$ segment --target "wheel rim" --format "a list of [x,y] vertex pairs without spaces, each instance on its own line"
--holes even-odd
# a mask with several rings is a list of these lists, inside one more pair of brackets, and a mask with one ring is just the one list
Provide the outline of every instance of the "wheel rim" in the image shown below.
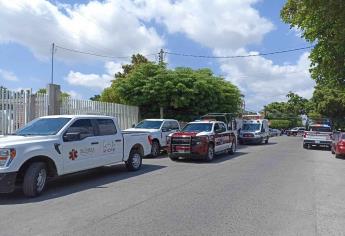
[[39,173],[38,172],[37,181],[36,188],[37,186],[37,191],[40,192],[42,191],[45,185],[47,176],[47,173],[45,169],[41,169]]
[[141,161],[141,157],[139,153],[135,153],[134,155],[133,153],[132,160],[132,165],[135,169],[139,168]]
[[214,155],[214,152],[213,147],[209,147],[208,154],[208,155],[209,160],[212,160]]
[[152,155],[154,156],[158,156],[159,154],[159,147],[158,143],[154,142],[156,143],[153,143],[152,148]]

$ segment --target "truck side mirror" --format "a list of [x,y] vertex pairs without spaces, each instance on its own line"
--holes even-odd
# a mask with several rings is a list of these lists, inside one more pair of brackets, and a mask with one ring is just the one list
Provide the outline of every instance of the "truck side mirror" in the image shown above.
[[67,142],[76,141],[80,140],[81,138],[81,133],[79,132],[67,132],[69,133],[65,133],[63,137],[63,141]]
[[135,128],[135,124],[132,124],[132,128]]

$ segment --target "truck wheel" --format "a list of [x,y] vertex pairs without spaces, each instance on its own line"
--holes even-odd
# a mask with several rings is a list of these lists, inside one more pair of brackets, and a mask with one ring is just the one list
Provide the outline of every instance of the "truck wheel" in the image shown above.
[[265,139],[265,144],[268,144],[269,138],[267,137],[266,141]]
[[142,156],[139,150],[133,149],[130,153],[130,155],[128,159],[125,163],[128,170],[133,171],[139,170],[142,164]]
[[208,152],[205,159],[207,162],[211,162],[213,160],[214,156],[214,148],[213,144],[209,144],[208,148]]
[[229,151],[229,155],[230,153],[231,155],[235,153],[236,151],[236,142],[233,141],[231,147]]
[[23,191],[25,196],[30,197],[35,197],[41,194],[45,188],[47,179],[47,168],[44,162],[33,162],[28,168],[25,173],[23,183]]
[[335,150],[334,152],[333,148],[331,148],[331,153],[334,154],[335,154]]
[[160,145],[158,141],[153,141],[152,143],[151,152],[151,156],[154,157],[158,157],[160,154]]
[[303,148],[306,149],[308,148],[307,144],[303,144]]

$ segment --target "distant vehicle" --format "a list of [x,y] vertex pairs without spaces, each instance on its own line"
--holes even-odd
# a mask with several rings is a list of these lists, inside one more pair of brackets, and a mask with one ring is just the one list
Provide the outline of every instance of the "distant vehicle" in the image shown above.
[[54,177],[86,170],[117,163],[124,162],[127,168],[132,171],[139,170],[142,164],[142,157],[149,154],[151,147],[149,134],[145,133],[141,133],[121,132],[117,122],[116,118],[105,116],[67,115],[59,116],[48,116],[36,119],[25,126],[12,135],[4,136],[0,136],[0,193],[6,193],[13,192],[16,185],[20,184],[25,195],[29,197],[34,197],[42,193],[46,186],[48,178]]
[[138,123],[135,127],[128,129],[124,130],[125,132],[129,131],[130,132],[146,132],[150,134],[152,138],[152,142],[151,155],[152,157],[156,157],[160,155],[161,148],[162,149],[164,149],[167,145],[167,136],[172,133],[180,130],[180,126],[178,121],[173,119],[145,119]]
[[316,124],[309,126],[310,130],[309,131],[305,131],[303,135],[303,147],[308,149],[312,147],[325,147],[330,149],[332,144],[332,138],[331,140],[332,135],[332,131],[330,126],[329,125],[321,124]]
[[281,131],[277,129],[271,129],[270,127],[269,131],[270,129],[270,136],[272,137],[276,136],[280,136],[281,135]]
[[229,131],[225,123],[220,121],[196,121],[188,123],[180,132],[177,132],[169,135],[168,140],[169,144],[168,151],[170,159],[174,161],[178,160],[179,157],[186,158],[192,158],[203,159],[209,162],[213,160],[215,154],[227,152],[231,154],[235,153],[237,148],[236,141],[235,133],[233,131]]
[[269,130],[268,121],[267,119],[256,119],[254,120],[243,120],[243,123],[241,131],[240,130],[239,140],[241,144],[248,143],[252,143],[259,144],[263,143],[267,144],[269,140],[270,134]]
[[334,153],[336,158],[342,157],[345,157],[345,132],[343,131],[341,132],[334,132],[332,136],[332,140],[331,151],[333,155]]
[[296,127],[292,129],[286,131],[287,136],[294,136],[301,135],[305,132],[306,128],[304,127]]

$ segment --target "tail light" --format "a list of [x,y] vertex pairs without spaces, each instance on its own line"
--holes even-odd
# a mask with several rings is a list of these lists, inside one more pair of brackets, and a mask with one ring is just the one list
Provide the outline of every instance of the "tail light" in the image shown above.
[[148,140],[150,144],[151,146],[152,144],[152,136],[150,135],[148,135]]
[[303,137],[306,138],[307,134],[307,132],[304,132]]

